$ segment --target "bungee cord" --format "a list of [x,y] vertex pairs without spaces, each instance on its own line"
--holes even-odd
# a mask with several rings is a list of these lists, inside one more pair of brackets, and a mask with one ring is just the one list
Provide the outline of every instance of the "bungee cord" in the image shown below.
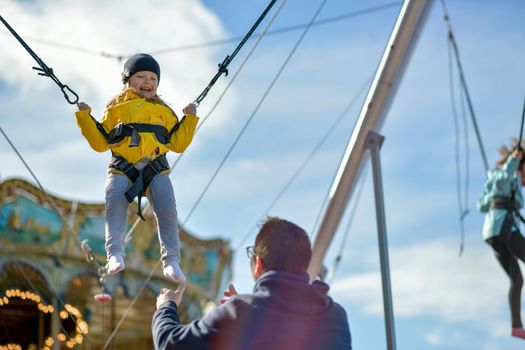
[[228,75],[228,67],[237,54],[262,21],[266,16],[276,2],[278,0],[271,0],[271,1],[263,12],[256,21],[248,32],[237,46],[235,50],[231,54],[226,56],[224,60],[218,66],[218,71],[208,84],[208,85],[201,93],[192,103],[199,107],[200,102],[205,98],[211,88],[222,74]]
[[[210,179],[203,190],[184,221],[182,226],[185,226],[188,221],[211,185],[227,160],[240,139],[255,116],[268,95],[286,67],[299,46],[308,32],[311,26],[307,26],[288,55],[269,85],[253,111],[243,126],[241,130],[228,150]],[[328,0],[323,0],[323,1],[313,16],[309,24],[313,23]]]
[[523,132],[525,117],[525,97],[524,99],[524,103],[523,107],[521,120],[520,131],[518,143],[518,147],[521,147],[522,142]]
[[460,126],[458,114],[456,106],[454,78],[454,71],[453,60],[450,41],[448,41],[447,45],[448,51],[449,87],[450,91],[451,105],[454,124],[455,146],[456,185],[457,203],[458,203],[460,230],[460,241],[459,256],[461,256],[464,250],[464,239],[465,233],[464,220],[469,212],[468,206],[469,172],[469,151],[468,146],[469,142],[468,137],[468,130],[464,99],[464,94],[463,90],[459,89],[459,98],[462,115],[464,138],[465,165],[464,169],[465,173],[464,198],[462,196],[461,165],[460,160],[461,156],[460,151]]
[[[296,170],[268,206],[262,215],[259,216],[259,221],[269,213],[308,165],[330,136],[355,104],[363,93],[371,81],[372,75],[362,86],[357,93],[345,107],[339,115],[333,122],[321,138],[304,159]],[[259,223],[257,221],[248,232],[242,237],[240,241],[233,250],[234,254],[238,250],[253,233]]]
[[459,72],[461,85],[465,94],[465,96],[470,115],[477,139],[484,167],[486,172],[490,171],[485,151],[473,107],[466,81],[463,69],[460,58],[458,46],[455,40],[455,37],[453,33],[447,8],[444,0],[441,1],[443,7],[444,15],[444,20],[446,24],[448,35],[448,39],[453,49],[455,59],[457,66]]
[[349,213],[348,219],[341,242],[339,246],[338,252],[334,260],[332,268],[328,271],[326,279],[326,284],[331,284],[338,270],[344,254],[346,243],[348,239],[356,214],[365,185],[368,172],[366,172],[362,179],[356,195],[355,200],[351,209]]
[[78,103],[79,97],[73,90],[66,85],[61,83],[54,73],[52,68],[48,67],[32,49],[27,44],[0,14],[0,20],[12,34],[26,50],[37,63],[40,67],[33,67],[33,69],[39,71],[38,75],[42,76],[46,76],[52,79],[59,87],[68,103],[73,105]]

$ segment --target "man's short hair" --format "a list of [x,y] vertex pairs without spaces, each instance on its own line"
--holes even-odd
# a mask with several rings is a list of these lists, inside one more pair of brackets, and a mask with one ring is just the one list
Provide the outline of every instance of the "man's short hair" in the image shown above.
[[262,226],[255,240],[254,253],[262,259],[263,266],[267,270],[285,271],[291,273],[306,273],[312,254],[310,241],[305,231],[300,227],[293,223],[276,217],[269,217]]

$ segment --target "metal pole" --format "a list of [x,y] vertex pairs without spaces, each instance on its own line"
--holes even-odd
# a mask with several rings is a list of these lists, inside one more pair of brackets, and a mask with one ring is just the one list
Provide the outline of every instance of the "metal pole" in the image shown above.
[[386,224],[384,200],[380,160],[380,149],[384,140],[384,136],[378,134],[370,130],[365,141],[365,148],[369,149],[371,153],[372,168],[373,174],[376,214],[380,260],[382,283],[383,301],[385,321],[387,344],[387,349],[392,350],[396,349],[394,320],[393,305],[391,289],[389,262],[388,248],[386,232]]
[[59,316],[59,306],[58,299],[55,295],[52,300],[52,304],[54,309],[52,313],[51,314],[51,336],[53,337],[54,341],[52,348],[54,350],[60,350],[60,342],[58,339],[58,335],[60,328],[61,320]]
[[415,45],[420,31],[425,21],[432,4],[433,0],[405,0],[378,68],[373,82],[362,108],[330,192],[330,196],[312,245],[312,256],[308,270],[311,280],[315,279],[319,274],[326,253],[350,198],[364,163],[364,141],[369,131],[378,131],[382,125]]

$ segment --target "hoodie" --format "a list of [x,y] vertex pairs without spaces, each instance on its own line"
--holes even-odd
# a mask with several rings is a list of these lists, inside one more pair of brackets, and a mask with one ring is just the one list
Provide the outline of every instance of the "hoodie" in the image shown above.
[[310,284],[308,274],[294,274],[278,271],[268,271],[257,279],[252,294],[237,295],[215,309],[207,315],[186,325],[180,323],[176,304],[171,301],[165,303],[154,313],[152,326],[153,338],[156,350],[199,349],[224,350],[258,350],[269,349],[298,350],[351,350],[351,336],[345,310],[327,295],[329,288],[327,284],[319,281]]

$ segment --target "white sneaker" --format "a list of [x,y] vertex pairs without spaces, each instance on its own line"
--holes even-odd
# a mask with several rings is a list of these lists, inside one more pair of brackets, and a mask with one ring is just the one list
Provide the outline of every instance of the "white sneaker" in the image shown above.
[[167,278],[179,283],[185,283],[187,279],[186,277],[180,268],[179,263],[175,261],[170,261],[172,262],[167,262],[163,269],[163,275]]
[[117,254],[115,255],[111,255],[108,260],[107,267],[107,272],[109,275],[113,275],[123,270],[125,267],[124,259],[122,255]]

